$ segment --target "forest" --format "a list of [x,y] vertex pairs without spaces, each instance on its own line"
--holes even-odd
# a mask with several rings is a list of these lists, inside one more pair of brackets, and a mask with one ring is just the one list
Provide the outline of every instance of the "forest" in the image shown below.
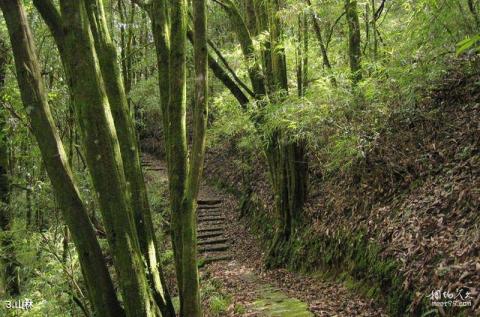
[[480,316],[480,0],[0,0],[0,316],[145,317],[192,317],[241,316],[249,317]]

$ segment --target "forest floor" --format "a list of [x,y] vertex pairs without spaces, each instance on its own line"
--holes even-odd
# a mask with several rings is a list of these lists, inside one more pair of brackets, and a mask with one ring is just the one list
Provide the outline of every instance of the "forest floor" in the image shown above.
[[[327,316],[388,316],[375,302],[354,293],[340,283],[323,280],[319,277],[302,275],[282,269],[266,270],[263,264],[265,255],[260,246],[260,241],[250,232],[247,224],[239,216],[238,201],[232,196],[218,191],[204,184],[201,189],[199,200],[199,262],[201,266],[200,273],[203,284],[215,285],[216,291],[221,293],[223,297],[228,299],[227,306],[220,310],[216,308],[214,300],[204,295],[205,316],[253,316],[290,317]],[[144,168],[148,171],[147,178],[155,177],[166,178],[165,163],[145,154],[143,158]]]

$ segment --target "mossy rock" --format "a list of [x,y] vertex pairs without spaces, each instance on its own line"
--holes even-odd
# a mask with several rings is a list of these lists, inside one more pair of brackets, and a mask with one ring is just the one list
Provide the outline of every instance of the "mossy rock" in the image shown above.
[[282,292],[271,287],[266,287],[261,290],[261,298],[252,303],[250,309],[260,314],[260,316],[271,317],[309,317],[314,316],[313,313],[309,312],[307,304],[295,298],[290,298]]

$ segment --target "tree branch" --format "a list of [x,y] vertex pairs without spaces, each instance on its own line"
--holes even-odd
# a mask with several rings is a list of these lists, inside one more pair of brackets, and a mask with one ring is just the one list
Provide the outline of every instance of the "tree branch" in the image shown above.
[[50,30],[55,39],[58,43],[63,42],[63,38],[64,34],[62,26],[62,18],[59,11],[51,0],[33,0],[33,4],[37,9]]
[[[246,110],[249,100],[248,98],[236,83],[230,78],[226,72],[218,63],[212,55],[208,51],[208,62],[209,66],[216,78],[222,82],[224,86],[228,89],[237,100],[243,109]],[[193,37],[193,32],[194,31],[190,30],[187,32],[187,36],[192,45],[194,40]]]
[[235,81],[252,97],[256,97],[253,91],[237,76],[235,72],[230,66],[220,51],[211,40],[208,40],[208,44],[210,47],[215,53],[222,63],[232,76]]
[[384,9],[386,0],[382,0],[382,2],[379,7],[375,13],[373,18],[375,22],[376,21],[380,18],[380,17]]
[[133,3],[140,7],[140,8],[146,10],[144,11],[148,11],[151,4],[151,3],[149,0],[148,2],[143,0],[131,0],[132,2]]
[[336,19],[334,23],[330,29],[330,31],[327,37],[326,46],[327,51],[331,40],[334,30],[335,26],[339,23],[340,19],[346,14],[346,11],[343,11],[341,15]]

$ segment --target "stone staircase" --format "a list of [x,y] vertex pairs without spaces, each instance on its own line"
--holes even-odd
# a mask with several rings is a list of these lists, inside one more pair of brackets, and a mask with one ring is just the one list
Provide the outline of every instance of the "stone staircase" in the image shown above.
[[[226,219],[222,205],[222,200],[214,198],[204,198],[204,193],[200,192],[200,197],[197,201],[197,246],[199,265],[203,266],[212,262],[228,260],[232,259],[232,255],[229,252],[230,244],[225,234]],[[155,172],[166,177],[166,167],[163,162],[156,160],[149,156],[142,156],[141,164],[144,171]]]
[[199,264],[203,265],[214,262],[228,260],[232,259],[232,255],[229,251],[230,247],[229,241],[225,234],[226,218],[222,206],[222,201],[219,199],[204,199],[200,198],[197,202],[197,243],[199,258]]

